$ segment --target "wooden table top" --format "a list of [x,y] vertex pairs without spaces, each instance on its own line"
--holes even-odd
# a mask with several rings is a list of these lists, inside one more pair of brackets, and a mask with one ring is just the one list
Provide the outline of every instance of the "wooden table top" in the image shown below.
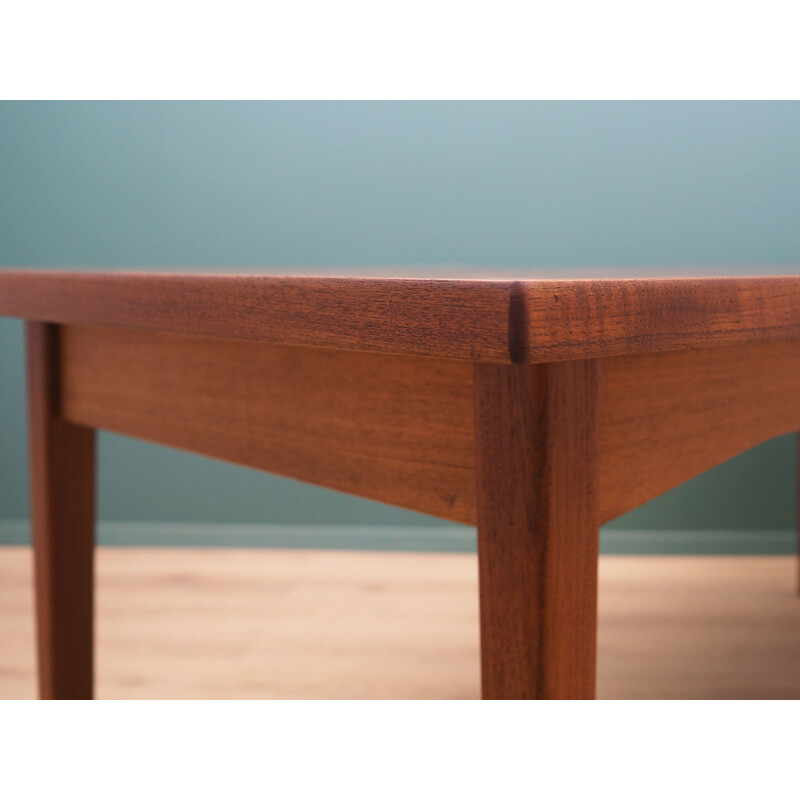
[[[507,363],[539,362],[724,345],[744,342],[800,338],[800,274],[750,275],[741,269],[693,274],[689,271],[641,269],[544,271],[519,269],[483,272],[444,267],[365,274],[354,268],[341,275],[184,272],[0,270],[0,315],[71,325],[115,326],[276,343]],[[798,268],[785,268],[780,273],[800,273]]]

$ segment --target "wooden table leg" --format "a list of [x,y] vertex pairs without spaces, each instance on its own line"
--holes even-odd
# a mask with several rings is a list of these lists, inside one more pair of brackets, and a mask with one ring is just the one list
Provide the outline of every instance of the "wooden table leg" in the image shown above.
[[44,699],[91,699],[93,692],[93,559],[94,537],[94,430],[59,420],[59,373],[58,326],[30,321],[27,326],[28,411],[32,521],[35,567],[37,634],[40,696]]
[[596,361],[572,361],[535,365],[478,364],[475,368],[478,518],[482,686],[484,699],[591,699],[595,697],[598,529],[594,500],[598,365]]

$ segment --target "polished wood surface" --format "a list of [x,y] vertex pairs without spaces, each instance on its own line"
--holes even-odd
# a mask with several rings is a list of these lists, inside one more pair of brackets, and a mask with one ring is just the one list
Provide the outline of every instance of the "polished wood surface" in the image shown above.
[[587,277],[537,277],[535,270],[517,272],[515,277],[477,277],[448,270],[432,271],[433,277],[335,277],[260,275],[229,275],[33,270],[0,270],[0,315],[76,325],[120,326],[289,344],[497,362],[537,362],[800,338],[800,276],[748,277],[648,277],[645,269],[640,277]]
[[[102,547],[98,548],[97,695],[102,699],[350,699],[477,699],[480,695],[477,563],[475,555],[451,554]],[[800,603],[793,591],[794,561],[791,557],[601,556],[599,562],[598,698],[609,699],[800,699]],[[36,697],[30,550],[22,547],[0,547],[0,699]]]
[[32,523],[35,559],[36,603],[40,696],[46,699],[87,699],[92,697],[93,677],[94,448],[94,430],[61,420],[59,412],[59,377],[58,330],[56,326],[34,322],[27,325],[28,404]]
[[479,358],[502,361],[509,359],[509,284],[486,282],[349,278],[111,273],[76,273],[33,271],[13,272],[0,272],[0,314],[79,325],[120,326],[275,343],[466,359]]
[[589,360],[538,365],[475,365],[475,424],[477,444],[478,543],[480,584],[482,677],[485,699],[592,699],[595,692],[595,672],[598,530],[595,500],[598,376],[597,362]]
[[91,693],[93,474],[93,428],[109,429],[463,522],[479,524],[483,695],[492,698],[588,698],[594,695],[598,526],[761,441],[800,427],[800,277],[538,276],[534,274],[352,277],[19,271],[0,271],[0,313],[28,319],[29,404],[42,694],[48,697],[87,697]]
[[[125,329],[63,326],[61,330],[61,415],[76,424],[106,429],[254,467],[468,524],[476,524],[473,368],[466,362],[275,345]],[[752,446],[800,427],[800,341],[788,341],[597,359],[599,402],[596,504],[599,522],[605,523]]]
[[463,362],[286,346],[131,330],[70,327],[62,328],[61,412],[66,420],[155,441],[458,521],[471,521],[474,515],[474,461],[472,365]]
[[684,278],[641,278],[538,282],[523,282],[520,287],[519,313],[515,323],[523,343],[518,346],[515,360],[532,362],[711,347],[800,337],[800,277]]
[[757,444],[800,428],[800,340],[785,342],[759,343],[721,348],[647,354],[604,359],[602,369],[598,488],[601,524],[611,520]]

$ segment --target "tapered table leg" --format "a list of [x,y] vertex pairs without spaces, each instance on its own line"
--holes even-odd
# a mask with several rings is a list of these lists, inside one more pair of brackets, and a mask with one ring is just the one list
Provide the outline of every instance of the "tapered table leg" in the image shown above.
[[594,500],[598,365],[596,361],[573,361],[534,365],[477,364],[475,368],[479,563],[482,685],[484,699],[590,699],[595,697],[598,531]]
[[57,326],[29,321],[27,328],[28,414],[31,487],[31,509],[35,566],[36,612],[40,696],[44,699],[91,699],[93,692],[93,558],[94,536],[94,431],[59,419],[59,363]]

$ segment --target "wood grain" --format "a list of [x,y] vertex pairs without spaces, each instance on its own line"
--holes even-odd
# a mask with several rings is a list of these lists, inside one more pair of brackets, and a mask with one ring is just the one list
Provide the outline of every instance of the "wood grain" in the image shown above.
[[474,514],[474,459],[472,366],[465,362],[366,354],[120,329],[66,327],[62,331],[62,409],[65,418],[75,423],[131,435],[451,519],[469,522]]
[[0,314],[78,325],[131,327],[226,338],[388,353],[468,359],[508,360],[510,283],[492,282],[230,275],[9,271],[0,273]]
[[36,606],[40,696],[44,699],[91,699],[93,689],[93,564],[94,528],[94,431],[60,419],[58,403],[59,387],[58,331],[55,326],[29,322],[27,330],[28,407],[31,487],[31,511],[35,560]]
[[519,285],[514,327],[518,330],[518,340],[512,350],[513,361],[531,362],[713,347],[800,337],[800,277],[690,278],[645,278],[524,282]]
[[41,688],[44,697],[89,697],[92,690],[93,427],[102,427],[456,520],[479,523],[483,692],[487,698],[588,698],[594,695],[598,526],[764,439],[800,428],[800,277],[539,279],[382,278],[0,271],[0,313],[28,319],[29,409]]
[[603,360],[599,446],[598,499],[601,523],[605,523],[726,460],[770,438],[800,429],[800,341],[744,344],[734,347],[620,357]]
[[546,365],[525,366],[475,365],[478,520],[482,682],[484,699],[593,699],[595,687],[598,533],[594,494],[598,369],[595,361],[576,361]]
[[[65,326],[62,333],[62,406],[65,419],[181,448],[469,524],[476,524],[474,404],[472,367],[464,362],[273,345],[122,329],[101,329]],[[792,341],[601,359],[596,504],[601,524],[611,520],[752,446],[800,427],[800,342]]]
[[277,343],[506,363],[540,362],[800,338],[800,276],[679,278],[637,277],[579,278],[537,278],[533,269],[530,278],[475,278],[441,269],[439,278],[228,275],[110,272],[0,271],[0,314],[71,325],[120,326]]

